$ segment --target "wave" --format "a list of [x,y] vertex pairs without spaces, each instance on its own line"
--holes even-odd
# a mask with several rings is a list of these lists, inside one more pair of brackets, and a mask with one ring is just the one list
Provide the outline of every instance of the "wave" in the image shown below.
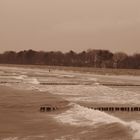
[[20,75],[15,77],[14,78],[18,80],[22,80],[23,83],[38,84],[40,84],[40,83],[37,78],[31,77],[26,76],[28,75]]
[[64,78],[62,77],[66,78],[64,77],[69,78],[74,78],[76,76],[74,75],[68,75],[64,74],[66,75],[58,75],[58,77],[62,78],[60,77]]
[[8,138],[4,138],[1,140],[19,140],[18,137],[9,137]]
[[45,139],[46,139],[46,136],[40,135],[35,136],[37,135],[33,136],[29,136],[23,137],[9,137],[1,139],[3,140],[37,140],[42,139],[40,140]]
[[26,81],[28,81],[28,83],[35,84],[40,84],[40,82],[36,79],[38,78],[30,78]]
[[136,92],[119,89],[109,87],[100,85],[99,83],[95,83],[91,85],[84,85],[86,86],[80,85],[66,85],[58,86],[56,85],[55,87],[51,85],[47,85],[47,87],[40,87],[39,91],[44,91],[46,90],[53,94],[60,95],[64,97],[66,99],[72,102],[74,101],[75,102],[79,101],[86,102],[91,102],[110,103],[117,103],[126,104],[130,103],[139,104],[140,97],[138,93]]
[[115,123],[119,124],[123,127],[124,127],[129,130],[133,133],[133,139],[138,140],[136,139],[140,139],[140,124],[134,121],[130,122],[126,122],[122,120],[121,119],[114,116],[112,116],[104,112],[103,112],[96,110],[91,109],[72,103],[74,104],[69,104],[73,107],[71,109],[54,117],[57,121],[68,124],[78,126],[86,126],[99,127],[105,125],[113,124]]
[[27,76],[27,75],[18,75],[20,76],[15,76],[14,78],[19,80],[23,80],[28,77]]

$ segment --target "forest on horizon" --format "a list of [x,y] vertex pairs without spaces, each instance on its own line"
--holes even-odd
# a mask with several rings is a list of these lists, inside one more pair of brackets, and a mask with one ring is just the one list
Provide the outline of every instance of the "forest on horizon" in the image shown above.
[[71,50],[68,52],[64,53],[60,51],[47,51],[49,52],[43,51],[35,51],[31,49],[29,50],[25,50],[17,52],[13,51],[7,51],[3,53],[0,54],[0,63],[3,64],[18,64],[41,65],[60,66],[67,66],[82,67],[86,67],[105,68],[114,68],[133,69],[140,69],[140,53],[132,54],[134,55],[129,55],[123,52],[113,53],[111,51],[107,50],[100,50],[90,49],[86,51],[83,51],[78,53]]

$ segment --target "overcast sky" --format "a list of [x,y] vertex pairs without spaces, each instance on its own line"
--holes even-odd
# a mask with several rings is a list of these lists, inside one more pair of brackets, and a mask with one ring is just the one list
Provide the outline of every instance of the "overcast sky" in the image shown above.
[[52,50],[55,51],[60,50],[65,52],[70,50],[79,51],[90,49],[108,49],[114,52],[122,51],[131,54],[136,52],[140,53],[140,0],[0,0],[0,52],[8,50],[12,50],[17,51],[27,49],[43,50],[48,51]]

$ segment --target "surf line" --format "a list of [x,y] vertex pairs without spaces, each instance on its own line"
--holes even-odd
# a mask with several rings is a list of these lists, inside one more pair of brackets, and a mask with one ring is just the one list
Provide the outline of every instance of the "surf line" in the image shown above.
[[92,107],[88,107],[88,108],[101,111],[113,111],[111,112],[116,111],[120,111],[125,112],[123,111],[130,112],[136,112],[140,111],[140,107],[94,107],[96,108]]

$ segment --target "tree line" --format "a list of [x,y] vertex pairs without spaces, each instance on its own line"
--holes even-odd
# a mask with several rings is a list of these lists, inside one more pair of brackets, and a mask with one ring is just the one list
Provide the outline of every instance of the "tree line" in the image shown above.
[[60,51],[52,51],[48,52],[42,51],[36,51],[29,49],[31,50],[26,50],[17,52],[11,51],[7,51],[1,54],[0,55],[0,63],[3,64],[22,64],[41,65],[60,66],[67,66],[86,67],[106,68],[116,68],[135,69],[140,69],[140,55],[139,53],[131,55],[127,55],[127,54],[122,52],[114,53],[113,53],[108,50],[97,50],[91,49],[77,53],[71,50],[71,51],[64,53]]

